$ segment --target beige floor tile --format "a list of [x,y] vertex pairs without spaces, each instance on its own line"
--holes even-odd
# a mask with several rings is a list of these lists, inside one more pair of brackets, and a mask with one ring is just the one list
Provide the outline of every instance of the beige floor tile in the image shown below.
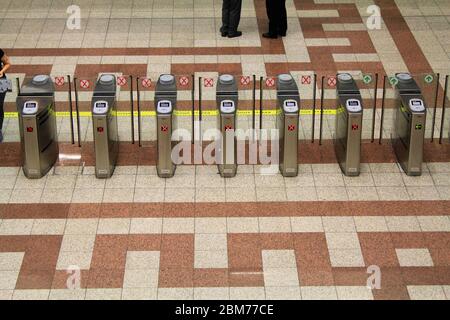
[[158,286],[158,282],[159,270],[157,269],[127,269],[125,270],[123,286],[125,288],[155,288]]
[[22,172],[17,176],[16,182],[14,188],[17,189],[43,189],[45,186],[47,178],[47,176],[44,177],[40,179],[29,179],[24,176]]
[[332,267],[363,267],[365,266],[363,257],[360,249],[330,249],[329,251],[331,263]]
[[435,173],[450,173],[450,163],[448,162],[430,162],[426,164],[430,172]]
[[301,300],[300,287],[268,287],[265,289],[266,293],[266,299],[271,300]]
[[24,255],[24,253],[22,252],[4,252],[0,253],[0,271],[19,271],[21,267]]
[[336,288],[333,286],[307,286],[303,287],[302,285],[301,290],[302,301],[303,300],[337,300],[337,295]]
[[309,172],[307,173],[300,173],[299,171],[299,175],[296,177],[285,177],[284,179],[286,187],[313,187],[315,186],[314,182],[314,178],[313,174]]
[[218,175],[197,175],[195,179],[196,186],[197,190],[199,188],[209,188],[213,189],[214,188],[218,188],[222,189],[225,188],[225,179],[221,177],[221,176],[217,174]]
[[426,172],[423,172],[421,176],[412,176],[402,175],[403,180],[405,185],[408,187],[416,187],[433,186],[434,184],[433,180],[430,174]]
[[232,188],[255,187],[255,178],[254,174],[240,174],[238,173],[235,177],[231,178],[225,179],[225,184],[227,188]]
[[133,202],[134,192],[134,187],[132,188],[121,188],[105,189],[103,197],[103,203],[124,203]]
[[97,231],[97,234],[128,234],[130,229],[130,227],[131,219],[125,218],[109,218],[107,219],[100,219]]
[[208,250],[226,250],[227,248],[227,235],[228,234],[225,233],[221,234],[195,234],[195,250],[203,251]]
[[194,268],[228,268],[228,252],[225,250],[218,250],[200,251],[196,250],[194,256]]
[[8,271],[0,271],[0,290],[12,290],[15,288],[19,273],[20,270],[10,270]]
[[10,175],[0,175],[1,179],[0,180],[0,189],[13,189],[15,185],[17,177],[18,176]]
[[66,223],[66,219],[35,219],[33,225],[31,232],[31,234],[36,235],[60,235],[64,234],[64,231]]
[[408,193],[405,187],[377,187],[378,196],[381,201],[403,201],[410,200],[409,194]]
[[11,300],[13,295],[13,290],[0,290],[0,301],[9,300]]
[[163,233],[194,233],[195,231],[195,222],[194,218],[164,218],[163,221]]
[[326,232],[355,232],[356,230],[354,221],[352,217],[322,217],[323,226],[325,231]]
[[196,202],[225,202],[226,196],[225,192],[225,188],[197,188],[196,191],[195,198]]
[[33,219],[5,219],[0,226],[0,235],[30,235],[31,233],[34,221]]
[[283,176],[276,174],[278,175],[267,175],[255,174],[254,178],[255,180],[255,184],[257,187],[263,187],[280,188],[285,187],[285,184]]
[[169,179],[166,179],[166,188],[184,188],[182,189],[191,188],[195,188],[195,183],[196,177],[194,176],[179,175],[175,175],[175,176]]
[[78,235],[64,234],[62,241],[60,251],[81,252],[86,252],[93,251],[96,237],[94,234],[90,235]]
[[428,249],[396,249],[397,258],[401,267],[430,267],[434,266],[430,253]]
[[56,269],[59,270],[67,270],[73,266],[75,266],[82,270],[87,270],[90,268],[92,257],[92,251],[81,252],[77,251],[71,252],[65,251],[61,251],[58,258]]
[[176,189],[177,188],[167,189],[166,187],[164,201],[167,202],[194,202],[195,200],[195,190],[194,188],[190,188]]
[[257,187],[256,190],[256,196],[257,201],[286,201],[287,199],[286,192],[285,188],[279,188],[261,187]]
[[404,182],[402,178],[402,174],[398,172],[391,172],[385,173],[373,172],[372,175],[375,185],[375,186],[380,187],[399,187],[404,186]]
[[242,187],[244,188],[226,188],[225,193],[226,191],[226,201],[229,202],[255,202],[256,200],[256,189],[251,187],[247,188]]
[[287,189],[286,187],[287,200],[290,201],[317,201],[318,199],[315,187],[288,187]]
[[76,188],[73,192],[72,199],[72,203],[101,203],[103,199],[104,192],[103,188],[99,189],[95,189],[87,188],[86,189]]
[[10,199],[13,189],[0,189],[0,204],[5,204],[9,203]]
[[419,222],[415,216],[386,216],[386,221],[390,232],[419,232],[421,231]]
[[427,232],[450,232],[450,220],[448,216],[417,216],[420,226],[422,231]]
[[75,187],[76,179],[76,175],[49,175],[47,178],[45,186],[46,189],[72,189]]
[[298,273],[297,268],[264,268],[264,279],[265,287],[299,287]]
[[423,285],[413,285],[415,286],[409,285],[407,288],[411,300],[445,300],[446,296],[441,286]]
[[356,232],[342,233],[329,232],[325,233],[327,244],[329,249],[356,249],[360,248],[360,244],[358,236]]
[[339,300],[373,300],[373,296],[372,291],[365,287],[355,286],[336,286],[337,295]]
[[450,200],[450,187],[446,186],[438,186],[436,187],[439,193],[441,200]]
[[158,300],[193,300],[194,296],[194,289],[192,288],[158,288]]
[[440,196],[438,190],[433,186],[424,186],[420,187],[407,187],[407,191],[411,200],[440,200]]
[[292,217],[290,218],[291,222],[292,232],[302,232],[300,233],[309,232],[322,232],[324,231],[323,227],[322,218],[320,217]]
[[350,201],[375,201],[379,200],[379,195],[378,197],[377,189],[374,187],[370,187],[364,186],[366,187],[347,187],[347,193]]
[[150,174],[152,175],[145,175],[141,174],[136,176],[136,183],[135,187],[138,188],[147,188],[145,189],[152,188],[158,188],[165,189],[166,179],[160,178],[156,175]]
[[450,173],[432,173],[432,176],[435,186],[449,186],[450,184]]
[[295,268],[297,267],[295,254],[293,250],[262,250],[262,260],[264,268]]
[[194,299],[197,300],[228,300],[229,298],[229,288],[207,288],[198,287],[194,288]]
[[52,289],[49,296],[49,300],[84,300],[86,295],[86,289]]
[[450,301],[450,285],[445,285],[447,286],[442,286],[444,291],[448,301],[449,299]]
[[258,218],[254,218],[250,217],[246,218],[238,218],[228,217],[227,220],[227,232],[230,233],[258,233],[259,231],[259,225]]
[[104,179],[98,179],[93,175],[78,175],[77,178],[75,188],[86,189],[86,188],[91,189],[102,189],[104,188],[106,184],[106,180]]
[[233,300],[265,300],[266,298],[265,291],[264,287],[230,287],[230,299]]
[[326,173],[335,174],[341,173],[341,171],[339,165],[336,163],[331,163],[329,164],[313,164],[311,165],[313,173],[316,174]]
[[356,226],[356,230],[359,232],[386,232],[388,231],[388,227],[384,216],[356,216],[355,215],[354,220]]
[[226,218],[195,218],[195,233],[202,233],[206,234],[211,233],[226,233],[227,231],[227,222]]
[[164,200],[165,192],[164,188],[136,188],[134,191],[134,196],[133,201],[136,202],[163,202]]
[[72,198],[73,190],[74,189],[53,189],[45,188],[43,191],[40,202],[43,203],[70,203]]
[[157,288],[124,288],[122,291],[122,300],[156,300],[157,296]]
[[162,218],[131,218],[130,234],[160,234],[162,231]]
[[13,300],[48,300],[49,298],[50,290],[42,289],[31,289],[27,290],[15,290],[13,294]]
[[318,200],[321,201],[348,201],[348,197],[346,188],[344,187],[317,187],[316,190],[318,196]]
[[97,228],[99,223],[99,219],[68,219],[66,224],[65,233],[66,234],[90,235],[95,235],[97,232]]
[[128,251],[126,259],[126,270],[142,270],[155,269],[159,269],[160,253],[159,251]]
[[133,165],[131,166],[118,166],[115,168],[114,175],[136,175],[137,173],[137,166]]
[[108,288],[106,289],[87,289],[86,291],[86,295],[85,299],[88,300],[120,300],[121,298],[122,293],[122,289],[112,289]]
[[9,201],[11,203],[38,203],[40,202],[43,191],[43,189],[39,189],[38,188],[34,189],[14,189],[11,194]]
[[342,174],[338,173],[337,174],[329,173],[314,173],[314,176],[315,186],[320,187],[341,187],[345,185],[343,179]]
[[270,233],[275,232],[273,233],[282,232],[290,232],[292,231],[289,217],[262,217],[260,218],[259,219],[259,231],[263,233]]

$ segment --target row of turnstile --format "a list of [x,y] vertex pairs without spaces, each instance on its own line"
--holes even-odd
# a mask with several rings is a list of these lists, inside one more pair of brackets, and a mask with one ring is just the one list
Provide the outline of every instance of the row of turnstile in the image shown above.
[[[58,159],[58,148],[55,107],[54,86],[50,76],[40,75],[25,81],[17,98],[24,174],[30,178],[40,178],[48,172]],[[426,108],[420,88],[409,73],[397,74],[395,122],[392,138],[393,147],[399,163],[407,175],[421,175],[426,114]],[[361,144],[361,133],[363,122],[363,101],[358,87],[352,76],[346,72],[337,75],[337,106],[334,145],[337,159],[344,174],[350,176],[357,176],[360,172]],[[99,77],[96,83],[92,99],[92,117],[96,165],[95,170],[97,178],[108,178],[113,174],[117,161],[119,150],[119,141],[117,117],[117,95],[116,76],[105,73]],[[298,87],[292,76],[288,74],[282,74],[277,77],[277,116],[276,125],[279,137],[279,170],[284,177],[298,176],[298,141],[300,106],[300,97]],[[174,75],[165,74],[160,76],[155,91],[156,126],[157,132],[157,172],[160,177],[169,178],[175,174],[176,166],[172,158],[172,152],[175,142],[172,135],[176,127],[176,118],[174,114],[177,102],[177,88]],[[235,77],[231,75],[220,75],[217,86],[218,126],[222,136],[219,148],[218,171],[222,177],[234,177],[237,171],[237,153],[235,135],[238,104],[238,87]]]

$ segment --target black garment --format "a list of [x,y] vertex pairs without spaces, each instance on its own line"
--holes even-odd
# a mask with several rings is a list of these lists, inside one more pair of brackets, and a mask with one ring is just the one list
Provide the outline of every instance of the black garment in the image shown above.
[[267,13],[269,20],[269,33],[273,35],[282,35],[286,34],[288,28],[287,23],[286,0],[266,0],[266,7]]
[[0,131],[2,130],[4,118],[4,107],[3,109],[5,97],[6,96],[6,92],[2,92],[4,93],[0,93]]
[[[4,66],[2,61],[1,62],[1,58],[2,60],[3,58],[5,54],[3,50],[1,48],[0,50],[0,70],[3,69]],[[2,76],[5,77],[6,77],[6,75]]]
[[232,34],[236,32],[238,28],[240,22],[241,14],[242,0],[223,0],[222,15],[222,24],[221,33],[228,33]]

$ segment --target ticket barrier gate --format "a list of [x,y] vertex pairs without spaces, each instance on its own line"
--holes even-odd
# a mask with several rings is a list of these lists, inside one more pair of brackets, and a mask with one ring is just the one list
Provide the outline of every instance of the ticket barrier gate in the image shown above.
[[156,85],[155,94],[156,119],[157,141],[157,173],[159,177],[166,178],[174,177],[176,166],[173,162],[171,155],[174,144],[172,140],[172,134],[176,126],[176,120],[174,116],[174,110],[176,109],[177,97],[177,89],[175,77],[172,75],[166,74],[160,76]]
[[235,77],[231,75],[221,75],[218,82],[216,96],[218,111],[218,124],[221,135],[221,142],[217,151],[220,157],[218,165],[219,172],[221,176],[226,178],[235,176],[237,172],[237,150],[235,134],[236,126],[236,119],[238,103],[238,89]]
[[279,166],[281,174],[285,177],[293,177],[298,175],[298,137],[300,98],[298,87],[293,77],[289,74],[280,74],[277,79],[277,117],[276,126],[279,132],[279,158],[280,164]]
[[411,75],[407,73],[400,73],[395,75],[398,82],[396,86],[396,108],[394,112],[394,122],[392,138],[393,147],[398,161],[403,170],[407,175],[414,176],[419,176],[422,172],[424,138],[426,119],[426,107],[421,90]]
[[360,172],[361,144],[361,137],[363,113],[362,99],[359,88],[351,75],[347,73],[342,73],[337,76],[337,106],[334,143],[337,160],[343,173],[347,176],[358,176]]
[[27,178],[36,179],[43,177],[52,167],[56,162],[59,155],[59,149],[57,139],[57,132],[55,106],[54,85],[51,79],[48,75],[38,75],[30,79],[25,79],[18,96],[16,100],[16,104],[19,116],[19,126],[21,142],[21,152],[24,174]]
[[104,74],[99,77],[95,87],[92,99],[92,113],[93,135],[95,154],[95,173],[97,178],[108,178],[112,176],[116,165],[119,149],[119,143],[117,113],[116,98],[117,98],[116,85],[116,79],[114,75]]

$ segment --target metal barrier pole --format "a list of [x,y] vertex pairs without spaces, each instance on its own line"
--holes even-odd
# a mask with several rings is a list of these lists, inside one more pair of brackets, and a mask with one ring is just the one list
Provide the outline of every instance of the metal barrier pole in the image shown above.
[[77,87],[77,79],[78,78],[74,77],[74,83],[75,101],[76,112],[77,126],[77,132],[78,142],[78,146],[81,147],[81,140],[80,123],[79,104],[78,90]]
[[320,124],[319,141],[319,145],[322,145],[322,135],[323,117],[323,112],[324,94],[325,90],[324,89],[324,84],[325,76],[322,76],[321,85],[321,95],[320,112]]
[[259,110],[260,114],[259,115],[259,129],[262,130],[263,122],[263,77],[260,77],[260,93]]
[[72,91],[71,77],[69,74],[67,77],[68,81],[69,91],[68,95],[69,101],[69,115],[70,119],[71,137],[71,143],[74,144],[75,144],[74,132],[73,115],[73,110]]
[[135,140],[134,125],[134,108],[133,89],[133,79],[132,75],[129,76],[130,82],[130,110],[131,116],[130,114],[131,120],[131,130],[132,144],[135,144]]
[[253,131],[255,131],[256,121],[256,117],[255,119],[256,113],[256,75],[253,74],[253,84],[252,101],[252,127]]
[[383,88],[382,99],[381,112],[380,131],[379,142],[380,146],[382,144],[383,132],[384,114],[385,106],[386,88],[386,82],[387,76],[385,75],[383,79]]
[[16,79],[16,83],[19,96],[21,91],[20,90],[20,80],[17,76]]
[[140,93],[139,84],[140,76],[136,77],[136,87],[137,99],[138,123],[138,142],[140,148],[142,146],[141,133],[141,117],[140,98]]
[[315,135],[315,125],[316,109],[317,91],[317,74],[314,74],[313,89],[313,105],[312,124],[312,128],[311,143],[314,143]]
[[[201,123],[202,125],[202,77],[199,77],[199,84],[198,82],[199,88],[199,103],[198,107],[199,111],[199,139],[201,143],[202,141],[202,128]],[[203,145],[201,144],[200,144],[201,146]]]
[[374,95],[374,99],[372,115],[372,122],[371,139],[371,143],[375,142],[374,141],[375,135],[375,126],[377,101],[378,93],[378,82],[379,76],[377,72],[375,75],[375,82]]
[[195,136],[195,75],[193,74],[191,75],[192,81],[191,100],[192,108],[191,106],[192,112],[191,116],[192,124],[192,144],[194,144]]
[[431,144],[434,140],[434,134],[436,119],[436,115],[438,99],[439,89],[440,73],[437,73],[436,85],[435,98],[433,110],[432,128],[431,137]]
[[443,98],[442,111],[441,118],[440,135],[439,140],[439,144],[442,144],[444,127],[445,121],[445,115],[447,98],[449,82],[449,75],[447,75],[445,79],[445,84]]

